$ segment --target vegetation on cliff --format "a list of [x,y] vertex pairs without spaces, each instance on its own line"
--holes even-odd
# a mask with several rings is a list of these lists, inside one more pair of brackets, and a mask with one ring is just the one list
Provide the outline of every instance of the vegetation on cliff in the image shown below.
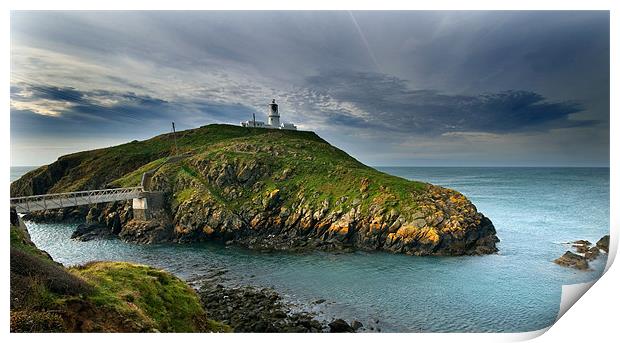
[[11,332],[212,332],[229,331],[230,327],[208,319],[198,297],[192,289],[179,279],[166,272],[145,266],[119,262],[96,262],[68,269],[53,261],[48,254],[38,249],[31,241],[25,226],[12,214],[10,259],[11,279],[11,324]]
[[[211,125],[177,133],[177,151],[171,134],[161,135],[145,141],[64,156],[52,164],[33,171],[11,184],[12,196],[99,188],[138,186],[144,172],[152,172],[149,189],[165,193],[166,208],[151,221],[136,221],[125,215],[119,235],[123,239],[136,242],[221,240],[259,249],[295,250],[314,249],[357,249],[380,250],[419,255],[448,255],[495,253],[497,239],[493,225],[461,194],[453,190],[388,175],[364,165],[311,132],[245,128],[227,125]],[[106,220],[115,214],[107,212],[101,217]]]

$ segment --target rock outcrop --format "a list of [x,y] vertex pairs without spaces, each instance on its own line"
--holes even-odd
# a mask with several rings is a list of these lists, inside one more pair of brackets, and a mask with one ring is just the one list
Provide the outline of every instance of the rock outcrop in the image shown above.
[[606,253],[610,252],[609,251],[609,244],[610,236],[608,235],[604,235],[598,242],[597,240],[596,247],[598,248]]
[[331,333],[351,333],[355,332],[355,329],[344,320],[342,319],[337,319],[328,324]]
[[564,266],[575,268],[580,270],[584,270],[588,269],[588,263],[587,259],[583,256],[573,253],[567,250],[564,255],[554,261],[557,264]]
[[568,251],[562,256],[554,261],[556,264],[581,270],[589,270],[589,262],[598,258],[603,250],[606,253],[608,253],[609,235],[605,235],[596,244],[596,246],[590,246],[593,244],[586,240],[579,240],[569,243],[576,251],[576,253]]
[[[216,240],[260,250],[377,250],[414,255],[470,255],[495,253],[498,240],[494,226],[465,196],[454,190],[388,175],[364,165],[311,132],[253,129],[221,125],[210,125],[206,127],[180,132],[178,138],[180,155],[169,158],[160,158],[171,151],[172,140],[163,135],[146,141],[93,151],[93,155],[114,159],[116,155],[130,152],[140,155],[139,161],[150,160],[141,165],[117,166],[111,178],[97,170],[91,180],[83,169],[95,169],[88,152],[80,153],[81,159],[72,163],[64,173],[57,170],[67,162],[62,158],[48,169],[56,169],[60,181],[41,188],[23,189],[30,183],[34,184],[41,173],[29,173],[11,187],[12,194],[37,192],[41,189],[52,190],[71,190],[84,184],[91,188],[137,186],[144,172],[155,170],[150,180],[150,189],[165,194],[165,209],[154,218],[147,221],[132,219],[130,204],[98,206],[97,210],[73,209],[30,215],[57,219],[66,217],[66,212],[79,216],[88,213],[89,221],[103,224],[116,235],[127,241],[145,243],[172,241],[185,242]],[[147,150],[147,157],[132,149],[135,145]]]

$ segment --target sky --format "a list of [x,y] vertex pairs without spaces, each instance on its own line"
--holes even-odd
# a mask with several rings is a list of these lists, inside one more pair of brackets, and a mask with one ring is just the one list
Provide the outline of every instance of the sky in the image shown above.
[[171,131],[172,120],[179,131],[213,123],[239,124],[256,113],[257,119],[266,121],[267,105],[274,97],[280,106],[281,121],[294,123],[302,130],[311,130],[364,163],[379,166],[608,166],[610,124],[609,11],[462,11],[403,11],[395,12],[323,11],[298,12],[276,11],[252,12],[201,11],[105,12],[71,11],[11,12],[11,166],[33,166],[51,163],[61,155],[143,139]]

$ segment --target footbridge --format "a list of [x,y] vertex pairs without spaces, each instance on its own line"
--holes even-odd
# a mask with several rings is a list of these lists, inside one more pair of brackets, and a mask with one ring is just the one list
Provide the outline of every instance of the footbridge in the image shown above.
[[161,208],[163,202],[163,198],[161,192],[148,192],[141,186],[139,187],[120,188],[59,193],[10,198],[10,205],[15,208],[18,213],[27,213],[35,211],[43,211],[48,210],[110,202],[132,200],[134,218],[148,220],[150,211]]
[[18,213],[26,213],[34,211],[38,211],[55,209],[85,205],[90,205],[99,203],[129,200],[142,197],[143,187],[131,187],[129,188],[121,188],[83,191],[63,193],[57,193],[11,198],[10,202],[11,206],[15,208]]
[[134,218],[147,220],[154,211],[163,208],[163,193],[150,190],[151,179],[155,172],[165,164],[177,161],[189,156],[189,153],[177,155],[168,157],[167,160],[157,167],[142,174],[141,186],[135,187],[106,189],[61,193],[57,193],[11,198],[10,203],[11,207],[15,208],[18,213],[27,213],[35,211],[41,211],[110,202],[133,200],[132,206],[133,210]]

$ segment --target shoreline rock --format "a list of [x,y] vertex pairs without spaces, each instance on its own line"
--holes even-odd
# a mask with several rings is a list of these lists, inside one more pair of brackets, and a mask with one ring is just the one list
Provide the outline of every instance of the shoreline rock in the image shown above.
[[342,319],[336,319],[328,324],[330,331],[330,333],[351,333],[355,332],[355,329],[344,320]]
[[100,239],[113,238],[117,237],[105,226],[101,224],[96,223],[94,224],[82,224],[78,225],[76,229],[72,234],[70,238],[81,241],[88,241],[96,239]]
[[325,325],[315,319],[312,313],[293,311],[290,305],[286,304],[278,293],[270,289],[250,286],[227,287],[220,283],[209,280],[205,280],[198,285],[197,292],[208,316],[229,326],[236,332],[252,332],[257,333],[274,332],[293,332],[302,333],[321,332],[325,331]]

